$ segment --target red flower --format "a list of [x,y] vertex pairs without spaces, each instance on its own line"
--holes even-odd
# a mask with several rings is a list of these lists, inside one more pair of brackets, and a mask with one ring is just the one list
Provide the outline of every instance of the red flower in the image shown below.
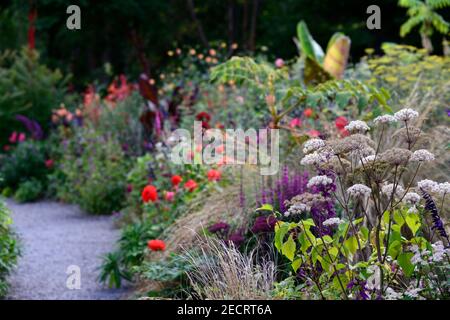
[[186,182],[184,186],[189,192],[193,192],[198,186],[196,182],[195,181],[191,179]]
[[348,123],[348,121],[345,117],[341,116],[340,116],[336,118],[335,123],[336,128],[340,129],[338,130],[343,130]]
[[303,113],[305,117],[311,117],[313,114],[313,110],[310,108],[306,108],[308,109],[305,109]]
[[196,120],[200,121],[204,121],[209,122],[211,120],[211,116],[206,112],[201,112],[196,115]]
[[217,170],[213,169],[212,169],[208,171],[207,176],[209,181],[216,181],[220,180],[221,176],[221,172]]
[[49,159],[45,161],[45,165],[48,169],[52,168],[54,164],[54,160],[53,159]]
[[183,180],[181,176],[178,175],[174,175],[173,177],[172,175],[171,182],[173,186],[178,186],[181,182]]
[[154,240],[149,240],[147,244],[148,248],[153,251],[164,251],[166,247],[166,246],[165,242],[161,240],[156,239]]
[[147,203],[147,202],[151,201],[154,202],[158,200],[158,195],[156,187],[155,187],[151,185],[147,185],[143,190],[141,195],[143,202]]

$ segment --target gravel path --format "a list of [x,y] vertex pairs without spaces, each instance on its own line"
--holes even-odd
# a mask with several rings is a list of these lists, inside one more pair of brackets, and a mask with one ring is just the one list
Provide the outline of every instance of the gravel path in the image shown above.
[[[97,280],[99,272],[98,268],[101,263],[101,256],[113,249],[119,234],[119,230],[114,228],[112,218],[108,216],[93,216],[85,214],[76,206],[47,201],[28,204],[18,204],[8,199],[7,205],[13,212],[14,228],[19,235],[22,243],[22,256],[14,273],[9,277],[10,287],[8,299],[62,299],[69,300],[78,299],[82,300],[99,299],[118,299],[125,298],[128,289],[110,289],[102,287]],[[71,265],[78,266],[80,271],[81,285],[80,289],[70,289],[65,285],[70,275],[66,273]]]

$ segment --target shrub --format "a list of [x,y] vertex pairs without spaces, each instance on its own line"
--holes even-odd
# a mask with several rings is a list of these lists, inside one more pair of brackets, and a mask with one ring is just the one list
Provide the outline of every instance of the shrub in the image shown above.
[[9,211],[6,207],[3,201],[0,198],[0,298],[4,297],[8,288],[6,281],[6,277],[10,273],[12,269],[16,264],[19,253],[19,246],[17,238],[12,231],[10,226],[12,221],[11,220]]
[[[25,47],[18,53],[13,53],[0,61],[0,132],[7,134],[10,129],[12,132],[11,124],[14,117],[19,113],[39,122],[47,129],[52,109],[57,106],[70,96],[65,96],[65,88],[68,78],[64,78],[59,70],[54,71],[49,69],[44,65],[40,64],[38,51],[31,51]],[[0,142],[5,142],[7,137],[2,134],[0,137]]]
[[93,128],[81,128],[76,130],[73,137],[67,142],[67,146],[61,164],[61,170],[65,177],[65,186],[60,189],[59,197],[78,204],[85,210],[90,213],[97,214],[108,214],[120,209],[124,203],[126,187],[125,179],[128,168],[128,163],[124,156],[121,146],[114,138],[99,135]]
[[0,188],[4,188],[8,187],[14,190],[19,187],[20,184],[30,179],[34,179],[40,181],[44,186],[46,178],[49,171],[46,165],[45,146],[42,142],[34,141],[26,141],[17,144],[15,148],[11,150],[9,154],[3,155],[3,158],[0,164],[0,176],[2,179],[0,182]]
[[44,189],[43,185],[39,180],[35,179],[31,179],[20,184],[14,195],[14,199],[18,202],[30,202],[38,199],[43,193]]

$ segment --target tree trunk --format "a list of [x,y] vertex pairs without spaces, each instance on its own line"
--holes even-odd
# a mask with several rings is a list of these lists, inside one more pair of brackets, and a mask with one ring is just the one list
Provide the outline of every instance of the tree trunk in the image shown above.
[[423,48],[425,48],[426,49],[428,53],[432,53],[433,49],[432,43],[430,37],[425,34],[426,33],[421,33],[422,44]]
[[256,30],[257,20],[259,5],[259,0],[253,0],[252,12],[251,21],[250,32],[248,48],[250,51],[254,51],[255,49]]
[[230,47],[233,44],[234,40],[234,0],[228,0],[227,16],[228,24],[228,43]]
[[187,2],[191,17],[197,29],[198,34],[200,38],[202,44],[207,48],[209,48],[209,44],[203,29],[202,25],[195,12],[195,6],[193,0],[187,0]]
[[243,12],[242,31],[242,39],[243,49],[246,50],[248,49],[247,44],[248,23],[248,0],[244,0],[243,3]]

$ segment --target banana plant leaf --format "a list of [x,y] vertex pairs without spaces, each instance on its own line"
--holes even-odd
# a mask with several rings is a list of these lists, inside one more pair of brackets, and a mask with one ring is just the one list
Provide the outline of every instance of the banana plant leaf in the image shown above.
[[297,35],[298,39],[294,40],[296,43],[299,50],[301,52],[307,57],[313,60],[315,60],[320,64],[323,62],[324,52],[320,45],[315,41],[310,33],[306,24],[304,21],[300,21],[297,26]]
[[351,43],[350,38],[340,33],[336,33],[330,40],[328,45],[327,50],[323,64],[323,68],[330,74],[335,78],[342,79],[345,70],[349,55],[350,47]]

